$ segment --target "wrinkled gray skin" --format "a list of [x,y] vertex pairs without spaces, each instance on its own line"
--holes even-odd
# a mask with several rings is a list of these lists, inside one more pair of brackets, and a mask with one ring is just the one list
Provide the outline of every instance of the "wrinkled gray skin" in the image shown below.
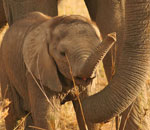
[[[114,58],[116,63],[116,68],[114,69],[118,70],[118,66],[120,61],[121,56],[120,54],[125,51],[123,50],[122,50],[124,43],[125,37],[122,35],[126,35],[124,31],[127,27],[126,22],[129,19],[125,19],[125,14],[127,18],[132,16],[127,16],[131,13],[125,12],[125,1],[127,0],[107,0],[103,1],[101,0],[97,0],[97,3],[93,9],[88,3],[90,3],[90,1],[93,5],[95,3],[91,0],[85,0],[87,1],[87,6],[89,10],[92,20],[96,21],[97,24],[101,31],[101,33],[103,37],[107,34],[114,31],[117,32],[117,43],[116,43],[114,48],[108,53],[107,54],[103,61],[106,74],[108,81],[111,81],[112,77],[113,67],[112,68],[113,61]],[[150,130],[150,126],[149,123],[150,119],[146,113],[148,113],[146,109],[150,109],[149,100],[147,93],[149,92],[150,86],[148,80],[150,80],[150,75],[149,78],[145,83],[143,86],[142,90],[138,97],[136,99],[133,106],[131,105],[126,111],[121,114],[122,116],[121,125],[120,123],[120,129],[118,127],[119,125],[116,125],[116,129],[122,130],[138,130],[136,129],[145,130]],[[146,13],[144,13],[149,11],[148,9],[144,12],[142,8],[141,8],[140,12],[138,9],[135,4],[134,9],[135,7],[134,13],[135,12],[139,11],[140,16],[137,16],[137,14],[133,14],[133,16],[137,17],[146,17]],[[136,27],[140,21],[139,19],[135,20],[133,19],[133,20]],[[144,3],[146,6],[146,1],[141,2],[141,3],[140,7],[142,4],[144,9]],[[127,121],[127,116],[129,113],[130,110],[130,114],[131,113],[128,120]],[[148,19],[143,19],[144,21],[148,21],[149,23],[149,17],[146,18]],[[133,34],[137,34],[138,30],[135,29],[135,33],[134,31]],[[127,5],[126,10],[131,10]],[[95,12],[95,15],[93,15],[93,12]],[[150,26],[145,24],[144,24],[146,26]],[[116,48],[118,49],[116,51],[115,47]],[[138,2],[138,0],[134,2]],[[141,40],[145,40],[144,38]],[[112,60],[112,56],[113,54],[113,58]],[[143,35],[142,33],[141,38]],[[97,10],[97,11],[94,10],[98,9]],[[135,26],[134,25],[130,25],[133,26]],[[139,28],[141,27],[140,25]]]
[[[74,87],[73,85],[68,63],[66,57],[67,56],[72,70],[72,74],[78,86],[87,86],[90,82],[90,77],[100,57],[103,58],[114,42],[115,38],[114,34],[109,35],[101,42],[93,24],[88,22],[88,20],[83,17],[79,16],[63,16],[51,18],[42,14],[38,12],[34,12],[21,19],[16,22],[10,27],[6,33],[2,42],[1,49],[1,57],[0,55],[1,63],[1,85],[3,97],[7,88],[6,96],[11,102],[10,107],[9,114],[6,119],[6,124],[7,130],[11,130],[15,127],[17,120],[27,113],[31,112],[31,114],[27,120],[27,125],[31,125],[49,130],[51,130],[52,124],[57,124],[60,104],[61,104],[62,100],[60,96],[68,90]],[[39,88],[38,84],[41,84],[41,88],[43,86],[50,101],[49,103]],[[93,65],[91,63],[91,59],[92,61],[95,57],[95,61]],[[87,68],[92,70],[86,73]],[[31,120],[33,118],[33,124],[31,124]],[[88,66],[91,64],[91,67]]]
[[[116,73],[113,79],[109,84],[109,86],[101,92],[83,101],[83,107],[85,111],[85,115],[89,113],[87,116],[89,121],[96,122],[102,122],[107,120],[123,112],[135,99],[138,95],[138,98],[137,98],[129,119],[128,120],[126,125],[125,130],[135,130],[139,129],[144,130],[148,130],[147,123],[144,115],[145,109],[141,104],[144,104],[145,98],[143,98],[144,92],[140,89],[145,90],[146,88],[144,87],[147,79],[146,76],[149,71],[149,54],[147,51],[149,47],[148,41],[150,37],[149,23],[150,21],[149,12],[150,8],[149,4],[149,0],[126,0],[125,4],[124,0],[84,0],[87,6],[92,19],[96,22],[102,33],[103,38],[107,33],[115,31],[117,32],[117,37],[119,46],[117,48],[117,62]],[[21,18],[25,14],[33,10],[40,10],[40,7],[32,8],[37,3],[33,0],[27,5],[27,1],[26,4],[27,9],[22,7],[25,1],[19,2],[16,4],[12,4],[9,0],[5,0],[6,5],[5,8],[6,12],[8,11],[7,15],[9,24],[11,25],[15,19]],[[112,78],[112,64],[111,53],[109,53],[104,60],[104,66],[108,80],[109,82]],[[57,5],[55,0],[47,0],[52,3],[50,5],[56,4],[49,9],[53,16],[57,15]],[[123,115],[122,125],[124,121],[128,108]],[[140,92],[142,94],[140,98],[139,96]],[[143,122],[141,124],[141,116]],[[143,100],[137,100],[141,98]],[[18,10],[20,11],[16,11],[15,8]],[[46,12],[47,8],[44,9]],[[8,19],[13,19],[13,20]]]

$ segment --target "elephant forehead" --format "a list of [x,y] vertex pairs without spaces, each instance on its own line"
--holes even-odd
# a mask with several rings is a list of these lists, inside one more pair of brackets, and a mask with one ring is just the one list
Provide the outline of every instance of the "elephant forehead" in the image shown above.
[[[96,39],[89,37],[85,36],[79,37],[81,36],[68,35],[70,36],[66,37],[60,41],[59,42],[57,49],[61,51],[62,49],[62,51],[64,50],[65,52],[66,48],[69,52],[69,50],[72,51],[77,49],[81,50],[85,49],[90,50],[92,49],[93,51],[93,48],[97,47],[97,45],[98,45],[100,41],[97,39]],[[71,50],[72,49],[74,50]]]
[[54,37],[59,37],[63,38],[68,35],[70,34],[71,35],[76,35],[80,36],[79,35],[83,36],[85,35],[91,37],[95,36],[99,36],[98,32],[98,28],[97,30],[96,25],[84,22],[78,23],[80,22],[75,22],[77,23],[66,24],[62,24],[56,25],[58,26],[54,29],[52,33]]

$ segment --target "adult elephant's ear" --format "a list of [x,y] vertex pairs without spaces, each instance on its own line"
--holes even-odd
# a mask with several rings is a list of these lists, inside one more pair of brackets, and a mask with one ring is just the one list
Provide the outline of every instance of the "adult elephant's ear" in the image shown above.
[[50,41],[50,34],[49,20],[40,25],[34,29],[29,33],[27,35],[24,41],[23,50],[23,55],[24,61],[28,71],[34,76],[38,79],[40,80],[43,85],[48,87],[53,91],[57,92],[61,92],[62,90],[62,86],[59,79],[57,72],[56,66],[53,60],[48,51],[48,44]]

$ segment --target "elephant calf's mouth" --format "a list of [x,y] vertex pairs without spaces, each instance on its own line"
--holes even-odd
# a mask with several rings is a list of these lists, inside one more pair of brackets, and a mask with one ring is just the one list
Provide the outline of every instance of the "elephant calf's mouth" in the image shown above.
[[91,83],[92,83],[92,82],[95,77],[96,76],[88,78],[74,77],[76,85],[82,86],[86,86]]

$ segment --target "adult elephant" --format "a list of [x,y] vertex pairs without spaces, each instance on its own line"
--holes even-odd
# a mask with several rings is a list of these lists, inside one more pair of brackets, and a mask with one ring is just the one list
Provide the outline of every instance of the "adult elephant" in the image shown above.
[[[147,50],[149,49],[149,37],[150,31],[148,30],[149,26],[150,19],[149,15],[150,5],[149,7],[150,2],[147,0],[125,0],[106,0],[95,0],[97,1],[89,0],[84,0],[87,6],[92,19],[95,20],[101,31],[103,37],[108,33],[113,31],[117,31],[118,43],[119,45],[117,49],[116,72],[114,77],[112,81],[110,81],[112,78],[112,61],[111,54],[108,54],[104,61],[104,65],[107,77],[110,82],[108,86],[102,91],[95,95],[90,97],[83,101],[83,106],[87,119],[92,122],[102,122],[108,119],[121,113],[136,99],[135,105],[132,105],[133,107],[131,115],[126,125],[125,129],[144,129],[148,129],[143,127],[147,125],[142,125],[139,110],[144,112],[144,106],[139,108],[140,104],[137,97],[140,93],[142,88],[144,88],[147,79],[146,76],[148,72],[150,57]],[[31,0],[33,1],[24,0],[20,1],[16,0],[5,0],[4,2],[6,15],[9,25],[10,25],[16,20],[21,18],[24,14],[33,11],[40,11],[48,15],[54,16],[57,15],[57,1],[55,0],[38,0]],[[127,109],[123,115],[123,120],[120,125],[122,125],[120,129],[123,129],[128,111]],[[145,123],[145,117],[142,119]]]
[[[95,5],[99,7],[92,8],[87,4],[90,14],[92,19],[96,21],[97,24],[101,31],[102,36],[104,37],[108,33],[112,31],[116,31],[117,33],[117,43],[114,48],[110,51],[104,59],[103,61],[106,74],[108,81],[111,81],[112,77],[114,73],[115,69],[118,70],[120,59],[120,54],[122,53],[124,44],[124,39],[123,35],[126,33],[124,31],[127,23],[125,18],[129,15],[125,11],[126,8],[126,11],[130,10],[127,7],[125,8],[125,0],[109,0],[101,1],[103,0],[98,0],[98,3]],[[149,130],[150,128],[149,122],[150,120],[147,113],[147,109],[150,109],[148,96],[147,95],[150,88],[150,84],[146,81],[143,87],[142,91],[136,99],[133,104],[131,104],[129,108],[122,113],[122,119],[120,125],[120,130],[124,129],[127,130],[135,130],[139,129],[144,130]],[[144,17],[144,13],[139,13],[141,17]],[[144,2],[141,2],[141,6],[144,5]],[[118,129],[119,124],[117,124],[116,128]],[[91,2],[93,1],[91,0],[86,0]],[[136,7],[134,11],[138,10]],[[95,15],[93,15],[94,10],[95,11]],[[139,22],[138,18],[136,22]],[[138,0],[137,3],[139,3]]]

